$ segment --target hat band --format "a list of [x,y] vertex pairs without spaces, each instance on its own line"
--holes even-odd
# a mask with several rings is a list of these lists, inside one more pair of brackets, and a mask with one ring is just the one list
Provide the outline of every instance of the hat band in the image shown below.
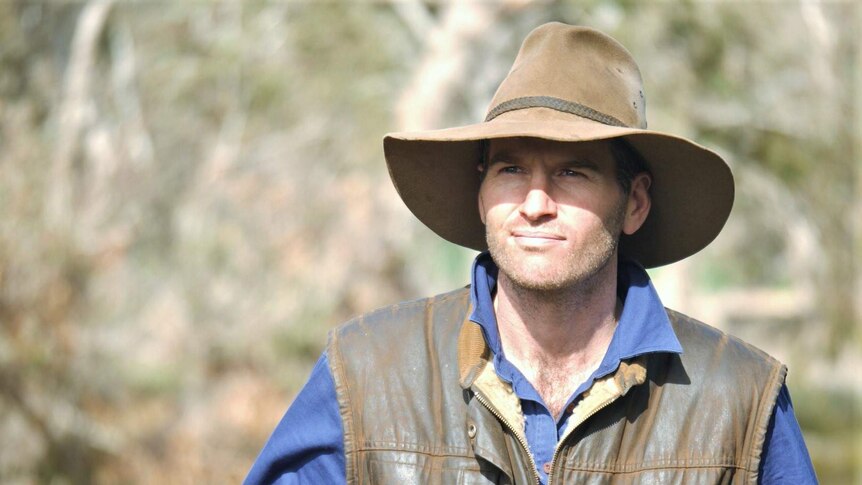
[[626,127],[626,125],[614,117],[603,113],[584,105],[549,96],[530,96],[516,98],[502,102],[489,111],[485,119],[485,123],[504,113],[516,110],[538,107],[548,108],[585,118],[608,125],[622,127]]

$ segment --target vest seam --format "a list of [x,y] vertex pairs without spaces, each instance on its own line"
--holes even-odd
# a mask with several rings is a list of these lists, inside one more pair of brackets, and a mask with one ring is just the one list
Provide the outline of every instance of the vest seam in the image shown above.
[[[331,339],[327,350],[332,350],[333,363],[332,368],[333,378],[337,379],[335,387],[343,389],[344,409],[341,417],[344,430],[343,443],[345,447],[345,478],[347,483],[361,485],[362,480],[356,472],[358,468],[358,458],[354,449],[347,450],[347,442],[352,443],[355,449],[356,432],[353,420],[350,391],[347,380],[343,374],[344,364],[341,353],[338,348],[338,330],[332,330]],[[343,395],[335,390],[340,402]],[[356,321],[361,322],[362,318]]]
[[[768,425],[772,415],[780,388],[779,383],[782,383],[786,374],[786,367],[772,358],[771,361],[773,367],[768,380],[768,387],[765,388],[765,392],[761,399],[755,418],[751,442],[745,456],[745,460],[747,464],[746,471],[754,476],[747,477],[747,481],[756,483],[758,478],[760,462],[762,458],[762,450]],[[757,454],[757,458],[755,461],[755,454]]]
[[462,454],[450,453],[441,453],[429,451],[399,449],[382,447],[367,447],[356,451],[356,453],[381,452],[391,452],[406,453],[431,457],[448,458],[461,458],[472,459],[474,457],[466,453]]
[[666,470],[670,469],[677,470],[719,469],[730,469],[746,471],[749,470],[745,467],[740,465],[726,464],[717,464],[713,465],[690,466],[680,465],[670,465],[639,468],[634,470],[624,470],[582,467],[578,468],[563,467],[563,471],[576,472],[583,472],[609,474],[634,474],[658,470]]
[[374,450],[407,451],[413,451],[431,453],[439,453],[443,454],[452,453],[459,453],[463,452],[466,456],[469,452],[471,448],[452,446],[433,447],[423,446],[418,443],[409,443],[390,441],[364,441],[359,448],[358,446],[356,451]]
[[604,467],[599,464],[581,464],[577,465],[561,464],[562,469],[573,471],[592,471],[610,473],[636,473],[653,470],[670,468],[677,469],[716,468],[730,468],[748,470],[745,466],[738,464],[733,461],[724,461],[704,463],[688,462],[682,462],[679,460],[668,460],[666,461],[655,461],[638,465],[622,466],[610,466]]
[[[429,468],[432,470],[451,471],[459,471],[482,472],[484,469],[479,465],[474,467],[468,466],[450,466],[436,465],[432,464]],[[369,464],[373,463],[386,464],[412,465],[414,464],[395,460],[389,460],[373,458],[368,459]]]
[[443,397],[445,392],[442,388],[443,380],[440,370],[440,357],[438,351],[434,333],[435,327],[434,322],[435,312],[437,309],[436,300],[424,301],[423,329],[427,358],[427,362],[425,363],[426,375],[430,381],[428,401],[433,404],[429,407],[427,413],[432,422],[435,429],[441,433],[441,435],[445,434],[443,427],[443,418],[441,415],[443,411]]

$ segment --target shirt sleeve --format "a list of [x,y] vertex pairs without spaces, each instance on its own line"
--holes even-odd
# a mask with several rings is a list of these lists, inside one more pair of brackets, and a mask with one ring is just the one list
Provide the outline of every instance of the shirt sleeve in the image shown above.
[[785,383],[780,390],[769,426],[765,438],[758,482],[763,485],[783,484],[792,483],[797,485],[818,484],[809,454],[801,433],[799,425],[795,417],[788,389]]
[[313,483],[346,484],[342,424],[333,380],[329,370],[327,355],[323,353],[314,367],[308,381],[295,399],[263,448],[244,481],[244,485],[271,484],[304,484]]

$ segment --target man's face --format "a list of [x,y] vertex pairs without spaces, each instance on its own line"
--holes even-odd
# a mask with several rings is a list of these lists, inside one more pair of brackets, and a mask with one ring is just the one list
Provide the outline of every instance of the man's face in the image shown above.
[[556,290],[572,287],[586,282],[615,258],[618,239],[627,219],[628,197],[623,193],[615,177],[615,162],[606,142],[562,143],[533,138],[509,138],[489,141],[488,163],[479,194],[479,210],[486,227],[486,235],[490,253],[504,275],[517,285],[531,290]]

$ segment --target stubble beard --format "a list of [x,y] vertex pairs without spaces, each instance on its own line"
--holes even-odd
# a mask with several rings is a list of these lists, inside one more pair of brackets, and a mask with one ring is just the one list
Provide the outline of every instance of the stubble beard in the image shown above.
[[506,235],[496,239],[491,231],[486,231],[486,238],[490,254],[498,267],[502,276],[509,280],[514,292],[547,298],[552,298],[566,294],[573,290],[582,293],[592,293],[596,286],[602,282],[599,276],[615,259],[625,213],[626,201],[624,197],[608,218],[602,221],[601,230],[594,232],[584,245],[581,251],[568,253],[558,266],[537,268],[531,266],[522,255],[516,254],[514,249],[506,245]]

